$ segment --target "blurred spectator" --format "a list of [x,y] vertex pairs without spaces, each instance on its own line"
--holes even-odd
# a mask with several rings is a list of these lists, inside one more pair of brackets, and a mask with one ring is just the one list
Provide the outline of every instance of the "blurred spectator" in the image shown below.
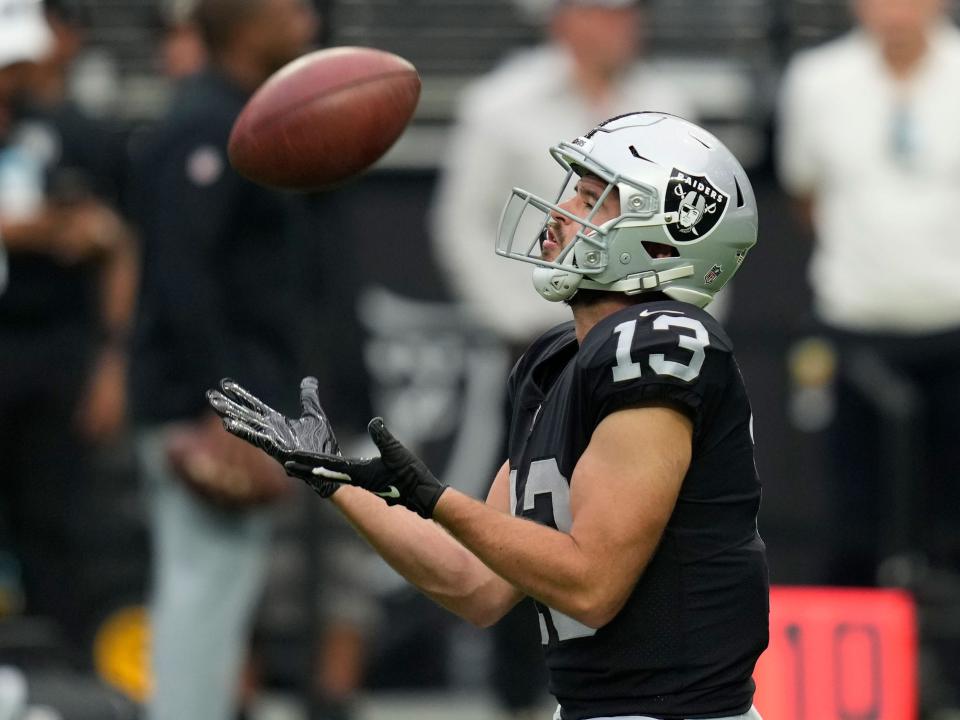
[[206,61],[206,49],[201,35],[193,18],[193,10],[196,0],[172,0],[163,5],[161,12],[160,62],[163,75],[172,79],[180,79],[200,71]]
[[71,0],[43,0],[45,14],[56,39],[55,50],[43,65],[47,69],[32,79],[32,93],[40,103],[50,106],[66,106],[71,112],[105,120],[116,116],[116,102],[119,91],[118,68],[112,52],[101,46],[87,43],[93,11],[87,4]]
[[294,251],[307,230],[303,198],[264,189],[239,177],[226,162],[226,143],[232,124],[248,97],[270,74],[306,50],[316,31],[316,19],[306,0],[198,0],[193,16],[209,54],[207,70],[181,81],[170,111],[137,151],[137,206],[144,237],[143,289],[134,346],[133,401],[153,535],[154,573],[151,614],[154,687],[147,716],[152,720],[231,720],[236,712],[238,685],[253,613],[263,582],[270,540],[271,502],[290,488],[279,466],[265,462],[225,434],[215,416],[206,414],[204,391],[226,375],[259,378],[262,395],[279,404],[297,369],[290,360],[299,356],[296,340],[300,329],[291,325],[297,290],[287,280],[294,272]]
[[[690,103],[678,87],[659,78],[654,67],[642,60],[645,8],[639,0],[516,0],[519,9],[531,20],[543,25],[548,39],[541,45],[518,52],[468,88],[461,100],[433,205],[432,240],[437,261],[450,281],[452,293],[479,324],[495,332],[516,356],[543,331],[569,318],[569,310],[561,303],[535,302],[530,269],[493,253],[498,221],[509,187],[520,186],[547,197],[556,190],[557,165],[545,150],[555,138],[573,138],[607,118],[632,111],[661,109],[693,120]],[[495,627],[492,683],[503,706],[517,714],[537,712],[546,688],[536,625],[526,622],[534,609],[522,603]],[[476,468],[486,478],[492,477],[505,451],[503,447],[487,468]]]
[[[28,65],[41,59],[48,51],[52,41],[49,29],[39,13],[32,17],[28,15],[16,16],[11,13],[24,3],[2,2],[0,6],[0,152],[5,152],[13,122],[13,113],[17,97],[25,89]],[[8,498],[17,487],[9,480],[5,469],[0,487],[3,502],[0,506],[0,618],[19,612],[23,604],[23,593],[20,563],[15,553],[11,511],[7,510],[13,505],[13,498]],[[0,297],[6,287],[8,274],[7,255],[4,247],[3,232],[6,222],[0,217]],[[4,410],[0,410],[0,422],[4,431],[11,421]]]
[[517,0],[520,7],[544,22],[549,42],[517,53],[468,88],[462,98],[434,204],[433,241],[438,262],[451,280],[453,293],[464,301],[477,320],[495,330],[513,345],[523,346],[540,332],[567,318],[566,307],[530,302],[530,270],[507,261],[493,252],[498,220],[506,196],[503,189],[519,185],[546,196],[554,192],[556,165],[544,150],[552,138],[576,137],[579,132],[621,112],[659,109],[692,119],[690,104],[679,89],[659,78],[654,68],[636,59],[642,49],[643,7],[637,0]]
[[162,71],[168,78],[179,79],[199,71],[206,61],[203,43],[195,27],[189,23],[178,23],[165,26],[162,42]]
[[[782,183],[799,201],[817,236],[809,271],[816,315],[840,353],[833,451],[836,474],[832,481],[836,556],[832,560],[830,581],[839,584],[873,584],[884,556],[914,549],[942,567],[956,568],[960,558],[956,527],[960,496],[960,449],[956,411],[960,396],[960,234],[944,217],[943,208],[953,207],[960,193],[960,140],[954,120],[960,113],[960,33],[946,18],[943,0],[856,0],[852,4],[859,25],[852,32],[821,47],[800,53],[788,66],[781,101],[779,156]],[[892,458],[887,452],[912,436],[917,441],[910,458]],[[907,467],[900,494],[892,494],[890,480],[899,459]],[[884,433],[899,413],[902,427],[896,439]],[[960,686],[957,656],[946,662]],[[884,581],[910,582],[916,577],[886,575]],[[896,517],[907,508],[914,511],[905,521]],[[878,410],[890,404],[893,416]]]
[[[25,29],[16,23],[5,20],[0,23],[0,138],[5,145],[11,119],[12,101],[21,88],[28,64],[37,60],[45,53],[50,42],[49,29],[39,22],[35,28]],[[2,235],[0,231],[0,295],[6,287],[8,275],[7,259]],[[15,3],[3,3],[0,7],[5,13],[8,6],[13,7]]]
[[[66,76],[80,44],[75,32],[52,4],[44,23],[38,2],[7,0],[0,3],[0,168],[0,231],[9,252],[9,288],[0,301],[0,452],[2,459],[2,506],[13,549],[21,564],[27,614],[51,616],[76,644],[85,643],[97,610],[84,594],[84,562],[89,536],[81,519],[90,493],[88,463],[91,446],[114,440],[125,422],[126,345],[136,290],[135,241],[118,212],[124,158],[116,132],[85,115],[66,98]],[[37,61],[28,65],[9,66],[23,60]]]
[[[960,139],[951,120],[960,109],[956,80],[960,75],[960,32],[943,17],[943,0],[858,0],[854,4],[860,27],[842,38],[798,55],[788,68],[782,95],[779,153],[781,178],[787,189],[799,200],[817,235],[810,268],[816,315],[835,339],[843,362],[866,352],[882,361],[893,375],[922,395],[924,450],[916,459],[916,478],[925,480],[930,501],[928,530],[928,552],[957,553],[954,510],[960,506],[960,449],[955,440],[957,425],[954,412],[960,392],[960,235],[942,220],[942,208],[951,206],[960,191]],[[833,580],[847,584],[873,583],[879,560],[880,509],[878,423],[870,401],[841,374],[839,385],[837,501],[842,553]],[[951,518],[935,510],[949,507]]]
[[[49,29],[39,16],[32,17],[23,10],[25,3],[6,0],[0,4],[0,90],[0,140],[5,146],[11,127],[15,99],[25,86],[29,65],[41,59],[48,51],[51,41]],[[2,231],[0,234],[0,294],[5,287],[8,275],[7,261],[3,243]]]

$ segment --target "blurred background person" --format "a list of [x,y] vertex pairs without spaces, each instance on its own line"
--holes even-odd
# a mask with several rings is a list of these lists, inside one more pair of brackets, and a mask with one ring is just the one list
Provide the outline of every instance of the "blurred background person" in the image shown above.
[[[960,499],[960,445],[956,442],[960,388],[960,231],[944,220],[943,208],[954,206],[960,196],[960,139],[954,122],[960,111],[960,33],[947,16],[944,0],[852,0],[858,27],[833,42],[798,54],[787,68],[780,104],[779,167],[782,183],[798,202],[816,240],[809,269],[815,314],[839,352],[836,416],[832,425],[834,473],[831,483],[834,537],[830,581],[844,585],[871,585],[878,581],[878,568],[895,553],[918,553],[935,566],[956,570],[960,561],[960,538],[955,530]],[[942,660],[952,679],[955,706],[960,706],[960,654],[955,647]],[[908,458],[893,458],[885,453],[907,437],[913,441]],[[881,573],[880,582],[915,583],[917,574]],[[903,414],[899,438],[883,434],[899,413]],[[891,477],[901,459],[908,477]],[[902,566],[886,562],[887,571]]]
[[160,70],[164,76],[176,80],[186,77],[200,71],[206,62],[207,52],[204,42],[193,16],[193,6],[197,0],[172,0],[163,4],[159,10],[160,36],[159,40]]
[[[44,58],[52,44],[52,37],[48,26],[37,9],[31,14],[14,15],[14,11],[23,9],[26,3],[0,2],[0,152],[6,153],[13,124],[16,103],[25,88],[30,65]],[[2,497],[0,504],[0,561],[3,569],[0,578],[0,617],[8,617],[22,611],[24,601],[22,572],[16,544],[17,539],[13,534],[16,485],[4,474],[0,482]],[[8,268],[3,232],[9,221],[0,220],[0,299],[7,284]],[[6,418],[9,411],[0,409],[0,421],[4,430],[12,420]],[[0,361],[7,357],[5,351]]]
[[[66,78],[82,43],[80,30],[55,2],[48,4],[44,21],[39,3],[7,0],[0,5],[0,86],[0,232],[8,249],[10,286],[0,302],[0,456],[3,460],[1,517],[22,570],[26,614],[52,618],[76,651],[89,643],[99,610],[87,577],[93,540],[88,525],[92,493],[91,450],[117,439],[125,422],[127,345],[137,283],[136,241],[120,213],[124,166],[121,138],[112,127],[89,117],[68,99]],[[9,64],[26,60],[36,61],[11,69]],[[65,585],[75,589],[75,594],[62,592]]]
[[[893,375],[923,395],[925,451],[917,457],[916,476],[929,486],[930,510],[960,507],[960,457],[953,411],[960,396],[960,288],[954,279],[960,270],[960,239],[942,219],[942,208],[952,204],[960,192],[960,141],[951,118],[960,108],[960,91],[953,91],[960,68],[960,32],[945,18],[943,0],[857,0],[852,4],[861,27],[831,43],[799,54],[788,67],[781,96],[779,165],[782,182],[800,204],[817,237],[808,275],[814,291],[814,312],[839,346],[841,362],[866,353],[877,358]],[[878,420],[869,398],[842,371],[839,392],[836,499],[839,556],[833,579],[844,584],[873,584],[880,560],[882,495],[878,492]],[[949,525],[929,524],[930,540],[941,544],[956,538]],[[945,523],[956,519],[926,514]],[[958,547],[927,548],[941,553]]]
[[281,468],[262,462],[227,437],[216,418],[204,410],[204,391],[224,376],[243,372],[259,378],[261,393],[277,404],[284,402],[283,390],[300,372],[288,360],[297,357],[298,329],[288,323],[299,289],[286,280],[295,269],[295,251],[307,228],[303,198],[279,194],[242,179],[227,163],[226,144],[233,121],[252,92],[276,70],[308,49],[317,29],[317,18],[306,0],[198,0],[192,15],[205,46],[208,62],[202,73],[188,77],[177,87],[171,109],[136,151],[137,211],[144,238],[143,284],[134,346],[133,401],[153,539],[153,583],[151,600],[153,691],[148,710],[150,720],[233,720],[238,702],[238,687],[254,609],[263,583],[270,542],[271,504],[289,488]]
[[[544,150],[553,138],[572,139],[605,119],[630,111],[662,110],[694,120],[691,103],[679,87],[659,77],[655,68],[644,59],[645,7],[639,0],[514,0],[520,12],[543,29],[545,41],[512,54],[488,74],[472,82],[461,94],[432,205],[432,245],[436,261],[448,280],[451,296],[462,303],[472,320],[499,337],[514,361],[535,336],[569,317],[565,305],[532,301],[531,270],[497,256],[493,251],[499,217],[510,188],[518,185],[546,197],[555,192],[557,165]],[[542,713],[546,678],[542,665],[539,632],[527,621],[534,610],[525,600],[494,627],[490,682],[502,706],[518,717]],[[474,468],[486,478],[493,477],[498,459],[491,458],[489,468]],[[504,396],[503,424],[497,433],[503,443],[507,408]]]
[[492,251],[498,222],[508,189],[518,185],[546,195],[552,192],[556,165],[543,150],[549,137],[576,137],[579,132],[619,113],[649,109],[662,110],[693,119],[690,102],[676,86],[658,78],[655,68],[642,61],[644,11],[640,0],[516,0],[520,10],[543,26],[547,42],[514,53],[490,73],[467,86],[460,99],[433,206],[433,246],[438,263],[452,281],[451,293],[463,301],[477,321],[495,330],[512,345],[523,346],[538,333],[563,318],[564,308],[529,302],[529,270],[513,267]]
[[[3,15],[0,19],[0,139],[5,147],[12,124],[15,100],[25,87],[29,66],[43,58],[51,44],[51,35],[48,27],[36,10],[32,9],[32,15],[24,13],[21,9],[27,5],[23,3],[8,2],[0,4]],[[2,238],[0,232],[0,294],[5,287],[8,275],[7,261]]]

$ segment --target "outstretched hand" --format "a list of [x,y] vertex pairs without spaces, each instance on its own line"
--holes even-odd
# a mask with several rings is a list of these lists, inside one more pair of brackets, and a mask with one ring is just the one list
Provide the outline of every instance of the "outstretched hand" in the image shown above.
[[323,480],[354,485],[365,489],[381,497],[389,505],[402,505],[429,520],[440,496],[449,487],[437,480],[421,460],[393,437],[381,418],[377,417],[368,424],[368,432],[380,451],[380,457],[365,459],[345,458],[326,454],[297,453],[284,463],[288,474],[309,481]]
[[[220,390],[208,390],[207,398],[214,411],[221,417],[225,429],[232,434],[258,447],[282,463],[312,456],[338,457],[340,450],[332,428],[319,400],[317,378],[307,376],[300,383],[300,394],[302,413],[299,419],[292,419],[275,410],[233,380],[225,378],[220,383]],[[329,497],[338,487],[336,483],[326,482],[320,477],[303,478],[323,497]]]

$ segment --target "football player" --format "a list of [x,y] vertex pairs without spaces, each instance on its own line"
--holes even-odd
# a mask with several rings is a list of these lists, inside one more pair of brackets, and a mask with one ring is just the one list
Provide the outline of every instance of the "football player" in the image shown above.
[[[737,270],[758,235],[755,197],[743,168],[718,139],[696,125],[662,113],[635,113],[610,119],[581,138],[551,148],[572,189],[552,201],[515,188],[501,218],[497,253],[533,264],[534,286],[545,299],[569,303],[573,318],[537,339],[514,368],[509,384],[512,412],[509,451],[484,504],[439,481],[376,417],[367,428],[381,454],[368,460],[341,457],[310,380],[301,387],[305,415],[296,421],[283,417],[229,379],[208,396],[230,432],[259,445],[336,505],[367,540],[402,575],[443,606],[481,627],[494,623],[526,595],[535,599],[553,694],[559,702],[556,718],[759,719],[752,705],[754,663],[767,644],[768,584],[764,545],[756,530],[761,487],[754,466],[751,410],[729,337],[703,308]],[[713,211],[683,216],[680,204],[700,201]]]

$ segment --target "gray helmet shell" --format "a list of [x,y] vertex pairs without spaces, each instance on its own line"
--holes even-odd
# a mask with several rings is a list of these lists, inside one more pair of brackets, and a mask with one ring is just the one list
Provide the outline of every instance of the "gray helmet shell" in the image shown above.
[[[543,213],[541,232],[552,212],[573,217],[559,206],[560,195],[552,202],[515,187],[501,218],[497,247],[498,254],[535,264],[534,285],[543,297],[553,301],[570,299],[580,288],[632,293],[660,291],[671,297],[703,307],[730,280],[757,239],[758,219],[753,188],[741,164],[713,134],[677,116],[643,111],[610,119],[584,136],[552,147],[551,154],[568,172],[561,193],[574,175],[592,174],[608,183],[603,195],[618,190],[621,214],[598,226],[590,218],[575,218],[583,227],[557,259],[548,262],[539,256],[539,243],[515,237],[526,212]],[[663,246],[671,246],[670,256],[664,257]]]

